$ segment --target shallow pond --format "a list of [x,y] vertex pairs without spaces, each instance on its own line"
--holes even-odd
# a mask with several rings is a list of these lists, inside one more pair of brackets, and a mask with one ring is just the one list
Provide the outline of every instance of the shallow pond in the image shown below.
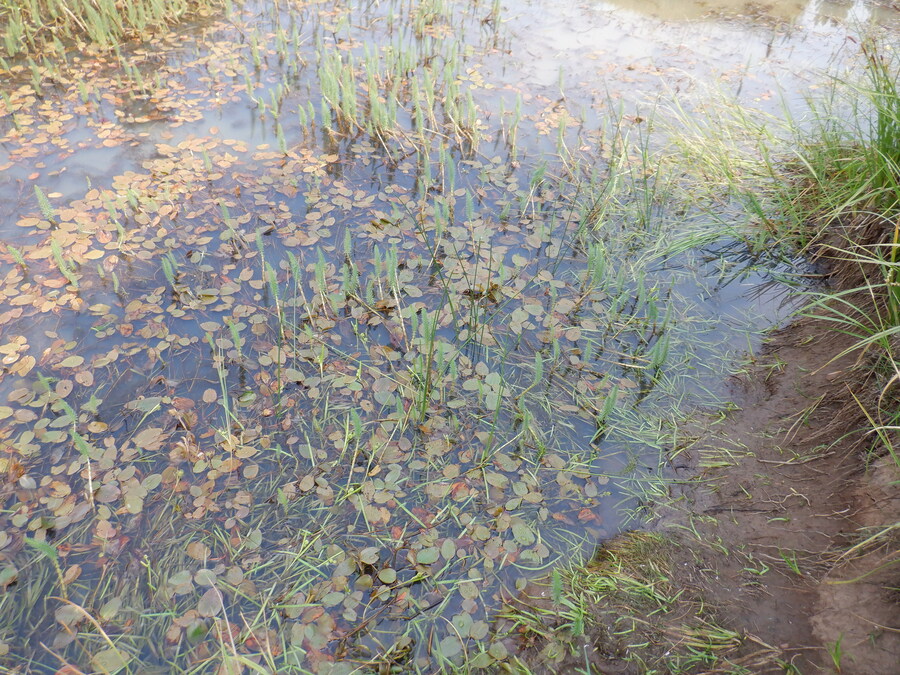
[[662,94],[692,110],[710,83],[765,110],[796,107],[847,43],[846,17],[862,22],[891,19],[861,3],[778,3],[770,14],[730,15],[740,3],[568,2],[247,3],[222,16],[112,56],[73,54],[65,69],[19,64],[2,76],[0,261],[0,450],[0,665],[23,672],[55,672],[65,662],[102,672],[304,672],[433,671],[490,666],[516,652],[516,641],[496,629],[495,612],[528,581],[589,555],[597,543],[639,523],[646,505],[665,493],[681,422],[726,402],[725,377],[764,330],[788,315],[787,290],[800,262],[752,252],[744,238],[751,215],[732,202],[693,199],[690,182],[659,162],[654,103]]

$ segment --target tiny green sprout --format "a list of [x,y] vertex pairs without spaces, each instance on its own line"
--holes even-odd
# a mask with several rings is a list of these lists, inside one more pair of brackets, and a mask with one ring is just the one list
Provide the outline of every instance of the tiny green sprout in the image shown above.
[[18,249],[11,245],[7,244],[7,250],[10,254],[15,262],[17,264],[21,267],[23,271],[27,270],[27,264],[22,254]]
[[843,653],[842,646],[843,634],[841,633],[836,641],[828,645],[828,650],[835,668],[838,673],[842,673],[842,661]]
[[555,604],[560,604],[562,598],[563,588],[563,583],[562,576],[558,568],[554,568],[552,575],[552,599]]
[[49,221],[54,222],[55,216],[55,211],[46,195],[39,186],[35,185],[34,190],[42,216]]
[[798,564],[795,551],[779,550],[779,554],[783,560],[793,572],[799,576],[803,576]]
[[51,239],[50,245],[52,254],[59,270],[72,287],[78,289],[78,279],[73,270],[69,265],[64,256],[59,242],[55,239]]

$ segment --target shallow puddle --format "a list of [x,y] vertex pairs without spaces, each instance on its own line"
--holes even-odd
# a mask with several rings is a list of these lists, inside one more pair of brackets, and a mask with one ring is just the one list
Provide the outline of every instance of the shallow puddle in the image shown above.
[[109,56],[83,57],[53,74],[20,64],[4,75],[0,127],[2,270],[0,416],[0,664],[26,672],[55,672],[64,662],[106,672],[271,672],[431,671],[490,666],[516,652],[516,641],[497,629],[495,614],[526,582],[591,553],[598,542],[640,522],[642,510],[664,488],[679,421],[725,402],[724,378],[763,330],[789,314],[784,282],[802,263],[751,253],[741,234],[750,216],[734,204],[694,203],[689,185],[657,163],[653,100],[675,94],[689,110],[711,83],[767,109],[797,105],[847,43],[846,15],[864,22],[893,18],[860,4],[781,3],[769,14],[725,15],[733,3],[432,2],[248,4],[185,32]]

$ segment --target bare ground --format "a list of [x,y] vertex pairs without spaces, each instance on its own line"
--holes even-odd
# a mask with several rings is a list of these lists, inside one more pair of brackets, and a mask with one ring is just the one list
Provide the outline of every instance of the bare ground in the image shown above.
[[853,368],[858,352],[834,359],[854,342],[851,337],[830,331],[821,320],[801,319],[775,335],[758,363],[740,384],[742,409],[730,415],[715,433],[694,448],[699,457],[730,451],[738,463],[712,473],[715,490],[693,490],[692,513],[713,517],[698,526],[702,539],[721,541],[730,554],[702,556],[715,573],[714,584],[707,578],[703,595],[720,608],[724,623],[779,649],[784,660],[794,663],[802,672],[844,672],[865,675],[889,675],[900,671],[900,572],[896,537],[880,538],[875,545],[850,550],[871,534],[900,521],[900,491],[896,490],[897,470],[888,457],[866,462],[865,418],[851,392],[862,389]]
[[[757,361],[734,381],[733,397],[741,407],[697,435],[697,440],[682,456],[675,504],[664,513],[654,529],[665,535],[668,584],[681,593],[668,614],[650,613],[644,630],[623,637],[604,627],[610,620],[595,620],[578,643],[576,656],[547,648],[547,640],[539,639],[523,649],[523,659],[534,672],[586,672],[586,655],[594,673],[684,672],[784,673],[788,663],[801,673],[850,673],[854,675],[892,675],[900,672],[900,535],[896,529],[866,545],[866,538],[900,522],[900,476],[891,457],[870,457],[865,417],[854,395],[879,393],[873,383],[860,380],[868,369],[855,367],[859,353],[838,356],[854,342],[820,319],[803,318],[774,333]],[[715,662],[672,665],[667,653],[685,647],[682,628],[705,619],[741,635],[740,644],[719,651]],[[527,604],[548,606],[546,587],[525,590]],[[592,609],[599,618],[622,613],[609,597]]]

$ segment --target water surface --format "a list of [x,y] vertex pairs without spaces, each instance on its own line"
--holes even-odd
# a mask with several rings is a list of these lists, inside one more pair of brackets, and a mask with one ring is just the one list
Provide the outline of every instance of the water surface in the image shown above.
[[124,49],[121,58],[81,57],[64,71],[36,75],[21,63],[4,80],[0,152],[3,242],[0,296],[0,467],[7,477],[0,493],[0,663],[23,672],[55,672],[63,661],[99,671],[210,672],[252,664],[276,672],[437,671],[502,661],[518,644],[495,629],[494,614],[525,583],[588,554],[599,542],[641,522],[644,506],[664,488],[678,423],[724,404],[724,377],[764,330],[789,314],[784,280],[801,262],[753,252],[744,240],[750,215],[730,201],[696,200],[682,176],[661,169],[654,101],[674,99],[690,111],[712,84],[765,111],[802,106],[824,67],[845,56],[852,29],[842,22],[882,22],[895,17],[862,4],[780,3],[767,15],[727,3],[580,3],[547,0],[522,3],[251,3],[166,39]]

